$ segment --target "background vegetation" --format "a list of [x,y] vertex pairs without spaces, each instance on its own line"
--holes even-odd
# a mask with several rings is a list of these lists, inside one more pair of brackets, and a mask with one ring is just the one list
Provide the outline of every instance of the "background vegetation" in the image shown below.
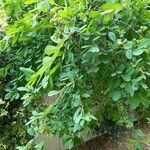
[[[42,132],[51,135],[58,135],[62,138],[65,145],[70,148],[82,142],[81,131],[89,133],[94,132],[101,134],[108,132],[113,135],[121,128],[129,128],[134,129],[137,122],[146,121],[150,114],[149,103],[150,105],[150,91],[149,87],[150,83],[150,36],[149,25],[150,21],[149,0],[47,0],[4,0],[1,4],[5,11],[1,11],[2,15],[7,14],[7,26],[0,34],[0,100],[0,142],[2,149],[10,150],[17,149],[21,150],[30,149],[42,149],[43,143],[36,145],[33,144],[32,139]],[[58,99],[49,106],[43,106],[43,97],[46,93],[49,96],[58,95]],[[137,137],[143,134],[140,129],[135,131]],[[141,149],[141,143],[135,143],[135,149]]]

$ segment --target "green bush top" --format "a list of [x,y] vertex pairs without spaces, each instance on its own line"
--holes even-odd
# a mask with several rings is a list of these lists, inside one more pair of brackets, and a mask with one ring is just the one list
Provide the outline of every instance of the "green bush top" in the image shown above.
[[[92,132],[98,127],[101,129],[104,122],[108,120],[119,126],[134,127],[134,122],[149,117],[150,92],[149,88],[150,82],[149,78],[150,74],[150,40],[149,23],[150,21],[149,0],[56,0],[21,0],[17,1],[9,0],[5,0],[3,4],[8,17],[7,19],[8,25],[3,38],[0,42],[0,56],[2,60],[0,72],[0,81],[2,85],[0,89],[3,93],[1,99],[6,103],[2,105],[2,110],[6,104],[12,109],[6,109],[9,112],[0,119],[4,120],[6,116],[12,116],[9,125],[4,127],[2,137],[5,136],[2,141],[7,149],[9,144],[5,144],[8,137],[7,128],[13,129],[11,132],[15,133],[24,131],[23,136],[14,136],[14,141],[11,147],[25,144],[27,140],[41,133],[45,133],[51,135],[58,135],[62,138],[65,145],[69,148],[82,142],[81,137],[81,131]],[[50,97],[56,95],[58,96],[57,100],[49,106],[44,106],[42,98],[46,94]],[[32,140],[24,147],[18,147],[18,149],[29,149],[32,144]],[[42,147],[42,143],[33,148]],[[19,129],[15,129],[18,125],[20,121]],[[105,124],[104,131],[107,128]]]

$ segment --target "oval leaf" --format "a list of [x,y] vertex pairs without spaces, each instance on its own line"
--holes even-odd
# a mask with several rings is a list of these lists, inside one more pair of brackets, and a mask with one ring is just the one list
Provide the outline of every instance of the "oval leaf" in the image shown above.
[[50,97],[51,97],[60,93],[59,91],[53,90],[49,92],[48,95]]
[[113,32],[109,32],[108,35],[108,36],[111,40],[115,42],[116,40],[116,36]]
[[129,59],[133,58],[132,57],[132,50],[127,50],[126,53],[126,57]]
[[121,97],[121,92],[119,91],[114,91],[112,94],[112,99],[115,101],[119,100]]
[[133,51],[133,55],[137,56],[141,55],[144,51],[143,49],[137,49]]

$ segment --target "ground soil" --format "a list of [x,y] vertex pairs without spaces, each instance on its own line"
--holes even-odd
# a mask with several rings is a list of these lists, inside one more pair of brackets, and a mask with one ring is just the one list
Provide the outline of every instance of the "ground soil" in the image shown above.
[[[124,132],[123,132],[119,135],[117,139],[114,139],[110,137],[110,136],[106,134],[102,136],[97,137],[88,141],[80,146],[77,147],[72,150],[133,150],[133,146],[130,141],[130,139],[133,139],[131,131],[126,131]],[[148,125],[145,125],[140,127],[144,132],[145,134],[144,136],[141,140],[143,141],[143,150],[150,150],[150,127]]]

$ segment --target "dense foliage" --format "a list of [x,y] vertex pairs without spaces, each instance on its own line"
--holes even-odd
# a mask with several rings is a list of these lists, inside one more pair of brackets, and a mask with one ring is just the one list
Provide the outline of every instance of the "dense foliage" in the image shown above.
[[[18,149],[31,149],[33,144],[31,139],[41,133],[45,133],[51,135],[58,135],[62,138],[65,145],[70,148],[82,142],[81,132],[97,132],[100,134],[111,129],[106,125],[119,126],[133,128],[135,123],[148,118],[150,113],[149,107],[150,103],[150,91],[149,87],[150,83],[150,36],[149,25],[150,21],[149,0],[47,0],[3,0],[3,7],[7,14],[7,26],[6,31],[1,33],[2,37],[0,44],[0,109],[1,113],[0,118],[0,142],[2,149],[13,149],[17,146]],[[43,95],[53,96],[57,95],[57,100],[49,106],[43,105]],[[43,146],[41,142],[32,149],[38,149]],[[19,145],[24,145],[31,140],[24,148]]]

